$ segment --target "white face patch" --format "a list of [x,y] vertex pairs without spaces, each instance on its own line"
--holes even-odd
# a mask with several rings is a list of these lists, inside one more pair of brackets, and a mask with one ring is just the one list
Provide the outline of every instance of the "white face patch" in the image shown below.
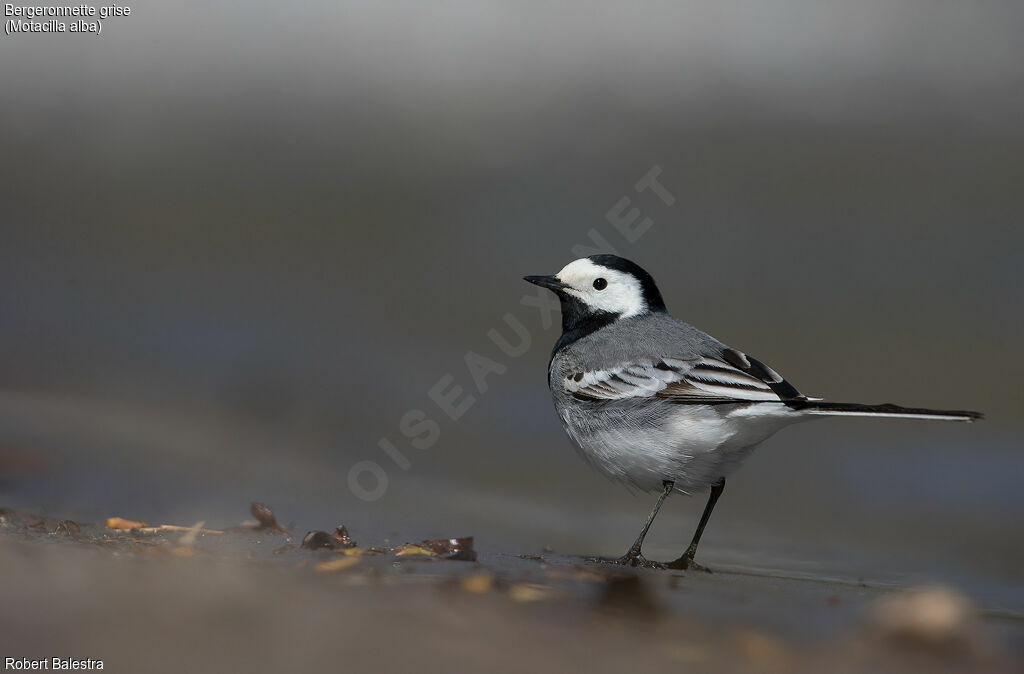
[[[558,279],[572,287],[563,291],[577,298],[593,309],[620,315],[623,318],[643,313],[648,310],[639,280],[629,274],[598,265],[585,257],[572,262],[566,266],[556,275]],[[594,283],[599,277],[608,283],[601,291],[594,287]]]

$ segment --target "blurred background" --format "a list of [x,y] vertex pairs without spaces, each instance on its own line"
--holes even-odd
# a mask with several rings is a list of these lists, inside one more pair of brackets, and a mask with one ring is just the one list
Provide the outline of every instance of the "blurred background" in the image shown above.
[[[791,428],[772,439],[732,479],[702,543],[702,562],[817,576],[953,582],[990,607],[1024,610],[1022,354],[1024,245],[1024,9],[1018,2],[872,2],[500,3],[248,3],[244,11],[187,0],[132,7],[132,16],[106,20],[102,35],[16,35],[0,39],[0,504],[91,521],[117,515],[154,522],[233,524],[259,499],[304,529],[346,524],[361,544],[474,534],[481,550],[621,555],[654,501],[606,481],[577,459],[553,412],[544,380],[549,351],[560,331],[521,299],[534,293],[521,276],[555,272],[574,257],[573,246],[610,247],[653,272],[672,312],[775,367],[805,392],[841,400],[983,410],[989,419],[974,426],[852,419]],[[672,498],[649,538],[650,558],[675,558],[688,540],[705,500]],[[427,393],[446,374],[476,400],[458,422],[447,418]],[[373,460],[388,476],[380,499],[360,500],[349,487],[350,469]],[[655,224],[633,243],[606,216],[625,197]],[[411,409],[438,423],[439,440],[427,449],[413,448],[398,424]],[[505,357],[486,335],[494,328],[514,342],[508,312],[529,329],[530,349],[520,357]],[[471,350],[504,366],[479,393],[463,359]],[[655,166],[673,205],[634,185]],[[386,437],[409,461],[403,470],[377,445]]]

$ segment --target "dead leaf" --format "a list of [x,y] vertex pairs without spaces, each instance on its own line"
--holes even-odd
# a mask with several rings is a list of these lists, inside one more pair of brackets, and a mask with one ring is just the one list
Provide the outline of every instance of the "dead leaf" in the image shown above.
[[356,556],[377,555],[388,554],[389,551],[377,548],[350,548],[346,549],[340,550],[337,553],[350,556]]
[[436,556],[436,553],[419,545],[407,543],[397,547],[394,554],[399,557],[419,555],[431,557]]
[[279,525],[271,508],[263,503],[253,502],[250,507],[250,512],[256,520],[257,524],[254,528],[258,530],[264,530],[280,534],[287,534],[287,531]]
[[[163,524],[151,527],[147,526],[137,529],[143,533],[156,533],[172,531],[177,532],[190,532],[195,527],[190,527],[178,525]],[[221,530],[206,529],[200,528],[196,532],[204,535],[210,534],[215,535],[221,535],[225,532]]]
[[469,561],[476,561],[477,556],[473,546],[473,536],[464,538],[432,539],[425,540],[418,543],[407,543],[396,548],[395,556],[407,556],[420,555],[450,560]]
[[314,567],[317,572],[335,572],[345,570],[353,567],[359,564],[361,560],[357,557],[343,556],[337,559],[321,562]]
[[112,517],[107,519],[106,526],[111,529],[122,530],[141,529],[147,527],[147,524],[143,522],[130,520],[119,517]]

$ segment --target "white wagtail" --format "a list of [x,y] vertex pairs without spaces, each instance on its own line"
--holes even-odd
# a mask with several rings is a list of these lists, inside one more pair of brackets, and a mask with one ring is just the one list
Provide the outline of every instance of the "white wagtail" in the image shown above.
[[[984,416],[976,412],[907,408],[889,404],[873,405],[831,402],[805,396],[769,367],[669,314],[651,275],[631,261],[612,255],[596,255],[571,262],[554,276],[525,276],[526,281],[554,291],[561,301],[563,333],[553,349],[547,377],[558,415],[584,458],[605,475],[650,493],[661,488],[661,494],[631,549],[615,563],[658,568],[704,569],[693,561],[699,540],[728,477],[757,445],[788,424],[824,416],[860,416],[972,421]],[[689,547],[681,557],[664,565],[646,560],[641,553],[642,543],[665,498],[674,490],[688,494],[710,488],[710,497]]]

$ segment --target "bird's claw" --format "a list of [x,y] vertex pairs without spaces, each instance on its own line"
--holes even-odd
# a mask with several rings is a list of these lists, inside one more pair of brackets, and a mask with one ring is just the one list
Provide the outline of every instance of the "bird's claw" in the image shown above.
[[688,570],[699,571],[707,573],[713,573],[711,569],[697,563],[691,558],[685,556],[663,565],[663,568],[674,570]]

